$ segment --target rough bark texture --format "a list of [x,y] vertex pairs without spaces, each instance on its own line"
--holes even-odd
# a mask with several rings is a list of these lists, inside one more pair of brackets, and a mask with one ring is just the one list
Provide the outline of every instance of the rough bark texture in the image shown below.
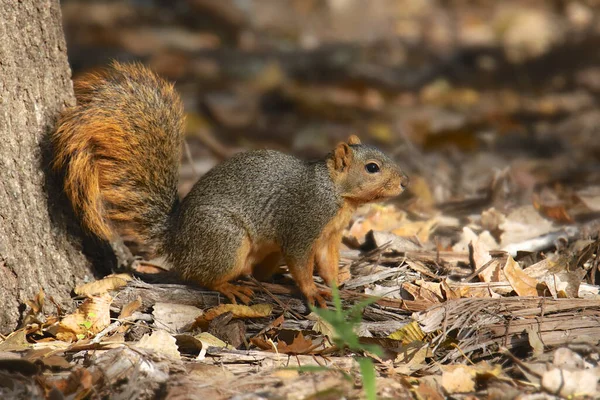
[[47,177],[45,139],[61,110],[74,99],[62,26],[58,0],[17,1],[13,0],[0,0],[0,131],[2,135],[0,142],[0,332],[6,332],[15,328],[25,308],[24,301],[31,298],[41,289],[63,307],[70,308],[71,304],[69,294],[75,285],[91,273],[88,262],[77,248],[77,241],[67,234],[66,218],[59,210],[62,202],[52,178]]

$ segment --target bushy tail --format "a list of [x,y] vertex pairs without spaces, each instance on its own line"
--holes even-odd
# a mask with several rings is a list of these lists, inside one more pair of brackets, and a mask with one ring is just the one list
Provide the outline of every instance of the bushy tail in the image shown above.
[[76,106],[67,109],[60,118],[57,128],[51,136],[54,151],[53,167],[64,173],[64,189],[83,225],[91,232],[101,238],[111,240],[117,234],[128,240],[133,240],[153,248],[164,238],[169,218],[178,202],[177,193],[178,168],[180,159],[184,117],[181,100],[171,85],[140,64],[122,64],[115,62],[107,69],[99,73],[88,74],[75,82]]

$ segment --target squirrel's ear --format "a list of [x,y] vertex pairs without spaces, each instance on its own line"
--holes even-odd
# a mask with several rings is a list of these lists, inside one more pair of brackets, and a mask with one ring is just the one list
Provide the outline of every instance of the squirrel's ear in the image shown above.
[[340,172],[345,171],[350,166],[353,156],[352,151],[347,143],[339,143],[336,147],[333,153],[334,169]]
[[347,143],[350,145],[362,144],[358,136],[356,135],[351,135],[348,139]]

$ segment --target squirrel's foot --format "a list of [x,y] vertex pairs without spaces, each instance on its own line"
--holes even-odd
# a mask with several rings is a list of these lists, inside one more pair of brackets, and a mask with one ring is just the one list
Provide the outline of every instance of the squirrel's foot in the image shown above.
[[236,298],[240,300],[243,304],[249,304],[253,295],[253,290],[247,287],[239,286],[226,282],[221,284],[213,286],[212,289],[218,291],[228,298],[233,304],[237,304]]
[[320,308],[327,308],[327,306],[325,298],[331,299],[331,292],[332,291],[328,290],[317,289],[312,293],[311,294],[306,296],[309,304],[313,306],[314,306],[316,302]]

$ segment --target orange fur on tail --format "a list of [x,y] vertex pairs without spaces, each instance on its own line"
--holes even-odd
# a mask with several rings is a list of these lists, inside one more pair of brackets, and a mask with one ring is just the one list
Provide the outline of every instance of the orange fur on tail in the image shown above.
[[152,247],[160,242],[166,228],[168,217],[177,201],[177,180],[183,130],[183,109],[181,101],[171,85],[139,64],[120,64],[115,62],[104,72],[86,75],[74,84],[77,104],[63,113],[51,138],[54,151],[53,168],[64,173],[64,190],[85,227],[92,233],[105,240],[111,240],[118,234],[127,239],[138,241]]

